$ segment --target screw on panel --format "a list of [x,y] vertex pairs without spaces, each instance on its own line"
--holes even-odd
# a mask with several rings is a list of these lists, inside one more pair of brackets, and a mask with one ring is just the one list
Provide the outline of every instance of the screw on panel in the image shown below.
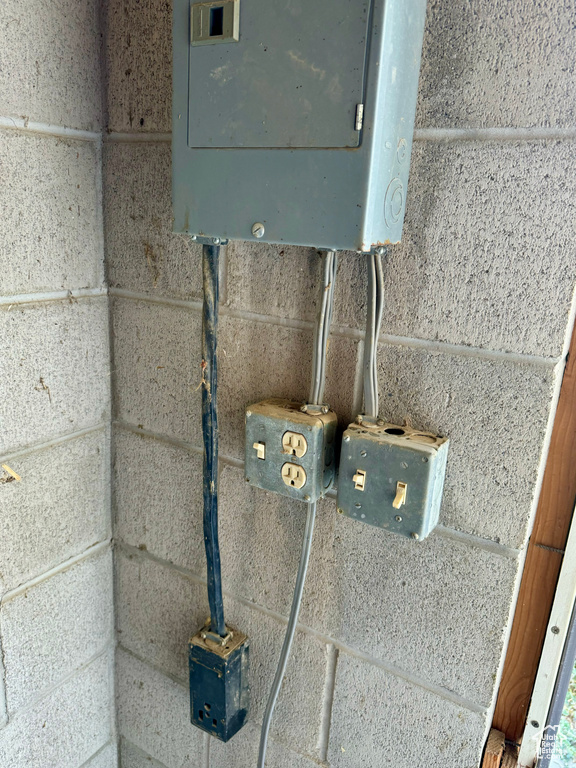
[[305,495],[304,498],[305,501],[310,501],[310,497],[309,495]]
[[395,521],[398,522],[402,522],[402,518],[403,519],[401,516],[397,515],[396,517],[395,515]]
[[344,514],[344,510],[342,508],[338,508],[337,511],[340,514]]
[[252,227],[251,231],[253,236],[257,238],[262,238],[265,232],[265,228],[263,224],[259,222],[255,222],[252,226]]
[[554,634],[559,634],[560,632],[560,628],[557,626],[552,626],[551,628],[551,632]]
[[415,540],[417,540],[419,539],[419,535],[417,533],[413,532],[411,534],[411,538]]
[[344,436],[344,442],[349,442],[350,440],[350,436]]
[[536,729],[540,727],[540,725],[538,721],[534,720],[531,721],[531,726]]

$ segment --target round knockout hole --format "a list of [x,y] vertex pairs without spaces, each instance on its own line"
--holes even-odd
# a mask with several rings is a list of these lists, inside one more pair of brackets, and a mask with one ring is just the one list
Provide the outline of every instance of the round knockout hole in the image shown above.
[[384,430],[386,434],[396,435],[400,436],[405,434],[405,430],[404,430],[400,428],[392,427],[393,428],[388,428]]

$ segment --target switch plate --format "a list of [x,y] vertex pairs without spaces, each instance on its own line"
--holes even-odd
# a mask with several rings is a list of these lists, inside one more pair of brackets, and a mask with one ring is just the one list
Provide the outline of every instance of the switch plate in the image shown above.
[[360,423],[351,424],[344,433],[340,462],[337,503],[338,511],[352,518],[413,539],[424,539],[437,524],[440,510],[449,442],[447,438],[407,427],[381,422],[381,426],[370,426]]
[[[248,482],[254,486],[302,501],[313,502],[322,497],[331,486],[334,478],[334,447],[337,418],[336,414],[325,408],[326,413],[322,413],[322,409],[310,406],[307,412],[301,411],[302,403],[281,399],[268,399],[248,407],[246,412],[245,475]],[[256,444],[265,444],[265,459],[258,458]]]

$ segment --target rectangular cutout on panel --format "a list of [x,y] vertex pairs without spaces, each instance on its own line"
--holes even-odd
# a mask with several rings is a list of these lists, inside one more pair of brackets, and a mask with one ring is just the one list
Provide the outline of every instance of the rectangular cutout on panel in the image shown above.
[[218,43],[234,43],[239,41],[239,6],[240,0],[217,0],[213,2],[192,3],[190,10],[190,25],[191,35],[190,42],[192,46],[205,45],[212,45]]

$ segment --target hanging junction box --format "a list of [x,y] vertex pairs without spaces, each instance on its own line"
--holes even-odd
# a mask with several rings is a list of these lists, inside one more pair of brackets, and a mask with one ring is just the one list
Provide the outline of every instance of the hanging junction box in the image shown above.
[[237,630],[227,627],[227,635],[222,639],[210,633],[210,622],[189,641],[189,663],[191,720],[193,724],[224,742],[228,741],[244,724],[248,715],[250,694],[248,685],[249,651],[248,637]]
[[338,483],[337,507],[341,514],[416,540],[425,539],[438,522],[443,489],[449,443],[448,439],[429,433],[380,421],[372,423],[359,417],[359,422],[349,425],[343,436]]
[[337,415],[326,406],[314,406],[277,398],[272,398],[249,406],[246,411],[245,478],[251,485],[302,501],[314,502],[325,495],[332,485],[334,477],[334,448],[337,423]]
[[426,0],[224,0],[215,2],[173,1],[173,206],[175,231],[201,237],[251,240],[367,252],[383,244],[400,241],[404,216],[426,4]]

